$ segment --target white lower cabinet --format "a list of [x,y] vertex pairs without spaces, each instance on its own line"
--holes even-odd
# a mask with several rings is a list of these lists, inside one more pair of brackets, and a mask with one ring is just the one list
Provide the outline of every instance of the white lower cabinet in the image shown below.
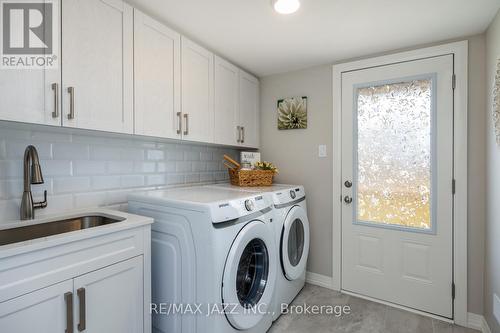
[[95,234],[90,238],[42,247],[38,244],[24,246],[16,253],[8,255],[0,250],[0,328],[0,332],[25,333],[75,333],[79,332],[98,333],[151,333],[151,316],[149,307],[151,301],[150,258],[150,224],[146,226],[102,235]]
[[67,316],[68,305],[67,301],[73,292],[73,280],[68,280],[56,284],[1,303],[0,304],[0,331],[5,332],[28,333],[39,333],[70,332],[71,322],[68,323]]
[[94,333],[108,332],[131,333],[142,332],[143,326],[143,318],[142,314],[143,304],[143,283],[142,279],[143,265],[143,258],[140,256],[81,276],[74,279],[74,315],[76,319],[75,328],[79,331]]
[[0,327],[4,332],[31,333],[78,332],[126,332],[135,333],[143,331],[143,257],[139,256],[51,286],[35,291],[0,304]]

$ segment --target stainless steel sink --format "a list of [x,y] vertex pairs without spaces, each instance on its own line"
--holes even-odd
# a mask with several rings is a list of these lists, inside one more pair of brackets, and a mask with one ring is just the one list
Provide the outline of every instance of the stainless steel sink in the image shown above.
[[92,215],[90,216],[82,216],[74,217],[69,219],[52,221],[49,222],[14,228],[4,230],[0,230],[0,246],[34,239],[46,237],[78,230],[86,229],[119,222],[124,221],[126,218],[112,217],[101,215]]

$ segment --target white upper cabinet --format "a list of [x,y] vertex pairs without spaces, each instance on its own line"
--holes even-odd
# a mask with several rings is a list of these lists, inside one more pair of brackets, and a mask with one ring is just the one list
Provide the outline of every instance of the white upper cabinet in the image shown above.
[[0,120],[14,121],[148,136],[253,148],[259,148],[259,82],[256,78],[129,5],[121,0],[65,0],[63,4],[55,0],[53,27],[55,32],[53,42],[55,53],[59,62],[55,68],[25,69],[0,69]]
[[259,135],[260,137],[259,128],[260,105],[259,98],[259,82],[257,78],[245,72],[240,70],[239,81],[239,123],[241,127],[240,132],[241,130],[240,144],[245,147],[255,148],[259,148]]
[[132,7],[120,0],[65,0],[62,9],[62,29],[63,69],[62,73],[63,119],[63,126],[124,133],[133,133],[133,11]]
[[240,137],[239,126],[239,69],[235,66],[216,55],[215,60],[215,143],[231,145],[235,145],[239,144]]
[[[16,121],[39,124],[50,125],[61,125],[59,92],[60,84],[60,61],[57,66],[52,68],[45,67],[39,68],[22,68],[18,67],[12,68],[0,68],[0,120]],[[60,28],[59,1],[54,1],[52,28],[54,32],[51,39],[53,51],[59,60],[60,58]],[[29,45],[19,44],[14,40],[10,40],[11,36],[7,36],[8,40],[4,42],[13,47],[20,48],[24,48],[31,47],[32,40],[28,41]],[[3,14],[10,16],[11,22],[15,22],[16,18],[14,11],[7,11]],[[30,57],[39,55],[27,54]],[[47,21],[42,24],[49,24]],[[32,39],[36,39],[35,35]]]
[[191,141],[210,142],[214,142],[214,55],[210,52],[186,38],[182,37],[182,114],[184,127],[182,131],[183,139]]
[[135,134],[167,138],[181,138],[180,110],[181,96],[181,38],[180,34],[168,28],[137,10],[134,10],[134,46],[135,94]]

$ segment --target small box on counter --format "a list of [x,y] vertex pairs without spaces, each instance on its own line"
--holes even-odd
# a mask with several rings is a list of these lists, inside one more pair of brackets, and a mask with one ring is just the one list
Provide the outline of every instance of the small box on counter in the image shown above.
[[261,161],[261,156],[259,152],[241,152],[240,155],[240,162],[243,166],[243,164],[248,163],[253,167],[255,164],[256,163]]

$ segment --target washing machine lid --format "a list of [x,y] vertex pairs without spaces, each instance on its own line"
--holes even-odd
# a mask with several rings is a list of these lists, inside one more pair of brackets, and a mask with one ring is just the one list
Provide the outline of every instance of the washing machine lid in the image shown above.
[[246,330],[258,325],[263,318],[268,315],[274,291],[277,271],[276,250],[274,239],[268,226],[261,221],[255,220],[245,225],[238,234],[233,243],[226,260],[223,276],[222,293],[222,302],[229,305],[225,314],[228,321],[235,329]]
[[291,281],[297,279],[305,272],[309,249],[309,241],[310,237],[309,228],[309,221],[305,210],[300,206],[296,205],[290,209],[285,219],[283,226],[280,245],[280,256],[283,273],[287,279]]
[[220,223],[244,217],[269,208],[273,204],[270,198],[255,193],[239,192],[230,189],[212,188],[205,186],[195,186],[193,187],[176,188],[164,190],[142,191],[132,193],[128,195],[128,200],[141,202],[149,204],[182,209],[196,210],[202,212],[207,212],[211,217],[212,223]]

